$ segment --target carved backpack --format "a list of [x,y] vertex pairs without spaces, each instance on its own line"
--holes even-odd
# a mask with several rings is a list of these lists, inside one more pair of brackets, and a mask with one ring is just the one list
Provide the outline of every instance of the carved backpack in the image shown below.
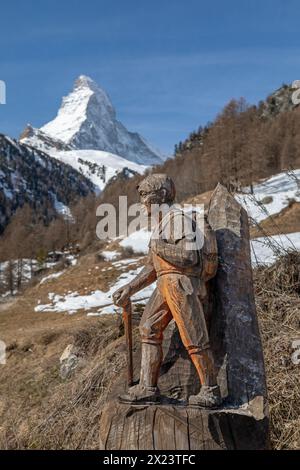
[[[203,246],[200,253],[202,264],[201,278],[206,282],[213,278],[216,275],[218,267],[218,251],[216,238],[215,233],[211,227],[208,221],[207,214],[204,214],[204,241]],[[196,215],[197,214],[193,213],[193,220],[197,223]]]
[[204,244],[202,250],[202,257],[203,263],[202,278],[206,281],[210,280],[216,275],[218,267],[218,253],[217,242],[215,233],[208,222],[207,216],[205,213],[204,220]]

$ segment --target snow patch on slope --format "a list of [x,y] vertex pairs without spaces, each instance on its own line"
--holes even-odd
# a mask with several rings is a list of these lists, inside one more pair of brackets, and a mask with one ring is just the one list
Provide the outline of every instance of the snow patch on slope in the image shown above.
[[[36,312],[66,312],[72,314],[79,310],[89,310],[93,308],[101,308],[99,312],[94,312],[90,315],[109,313],[116,313],[116,308],[113,304],[112,295],[116,290],[129,282],[136,277],[137,274],[141,271],[142,267],[140,267],[121,274],[114,285],[106,292],[97,290],[85,295],[80,295],[76,292],[72,292],[65,295],[59,295],[52,293],[48,294],[48,297],[51,303],[43,305],[38,305],[34,308]],[[149,298],[155,288],[155,284],[147,287],[132,297],[132,302],[143,301],[148,298]]]
[[49,192],[53,200],[54,206],[55,209],[58,214],[62,215],[65,220],[69,220],[70,222],[74,222],[74,219],[72,214],[70,208],[58,200],[57,196],[53,192]]
[[[300,170],[295,170],[291,173],[283,172],[269,178],[264,181],[253,186],[253,194],[250,194],[250,188],[246,188],[247,194],[239,194],[235,197],[243,206],[247,211],[249,216],[257,222],[260,222],[270,216],[280,212],[286,207],[292,199],[300,203]],[[266,203],[263,200],[267,201],[267,197],[271,201]]]
[[59,271],[61,272],[56,272],[48,275],[41,279],[40,284],[41,285],[50,280],[55,279],[61,276],[64,272],[65,271]]
[[120,242],[120,246],[124,248],[130,248],[132,249],[134,253],[140,253],[147,254],[149,248],[148,247],[150,241],[151,233],[151,232],[146,229],[142,229],[140,230],[132,233],[126,237]]
[[270,237],[260,237],[255,239],[251,241],[251,248],[252,262],[253,266],[255,266],[263,264],[270,265],[275,262],[278,256],[283,254],[290,250],[295,249],[300,250],[300,232],[294,232],[296,233],[283,234]]
[[117,155],[107,152],[96,150],[73,150],[69,151],[60,151],[62,152],[52,151],[48,154],[53,157],[62,162],[71,166],[82,174],[92,182],[99,191],[103,190],[107,182],[120,171],[124,168],[128,168],[133,171],[142,174],[146,170],[147,166],[141,165],[125,159]]

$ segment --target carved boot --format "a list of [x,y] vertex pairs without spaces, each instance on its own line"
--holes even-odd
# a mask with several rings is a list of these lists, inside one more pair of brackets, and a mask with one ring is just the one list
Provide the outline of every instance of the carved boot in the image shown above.
[[195,366],[199,376],[200,380],[202,386],[199,394],[195,395],[189,397],[189,405],[202,407],[209,408],[216,408],[220,406],[222,402],[219,385],[217,385],[216,378],[214,362],[211,350],[207,349],[203,351],[199,351],[191,352],[190,356]]
[[119,401],[123,403],[134,404],[138,405],[141,404],[152,404],[158,402],[160,397],[159,389],[156,387],[146,387],[138,383],[137,385],[130,387],[127,393],[123,394],[119,396]]
[[161,344],[156,344],[142,343],[142,350],[141,371],[139,384],[129,388],[128,392],[118,397],[120,402],[134,404],[150,404],[157,403],[160,399],[160,393],[157,384],[160,367],[162,359],[162,349]]
[[217,385],[213,386],[203,385],[200,390],[199,394],[195,395],[189,397],[189,405],[202,407],[214,409],[220,406],[222,402],[219,386]]

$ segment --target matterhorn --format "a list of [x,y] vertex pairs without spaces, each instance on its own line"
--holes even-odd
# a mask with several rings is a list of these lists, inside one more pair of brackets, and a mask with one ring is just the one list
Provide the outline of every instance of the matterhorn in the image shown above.
[[82,74],[75,82],[73,89],[63,100],[56,117],[51,121],[38,129],[28,125],[21,135],[21,142],[49,153],[59,150],[101,150],[118,156],[135,163],[148,166],[162,163],[163,157],[159,151],[155,150],[137,133],[128,131],[122,123],[117,120],[116,112],[108,95],[94,80]]

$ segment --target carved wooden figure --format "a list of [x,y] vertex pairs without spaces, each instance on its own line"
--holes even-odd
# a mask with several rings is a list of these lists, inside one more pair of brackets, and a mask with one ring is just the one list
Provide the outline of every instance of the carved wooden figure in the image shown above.
[[200,449],[267,449],[269,444],[268,436],[269,420],[263,356],[255,306],[250,250],[248,219],[246,212],[222,185],[218,185],[212,195],[204,232],[204,244],[196,250],[189,250],[190,232],[186,232],[184,237],[178,235],[177,231],[165,231],[164,227],[192,219],[171,205],[176,193],[172,181],[164,175],[152,175],[144,180],[138,187],[142,200],[150,213],[150,204],[165,203],[169,208],[169,218],[160,218],[156,232],[150,241],[148,261],[139,276],[131,283],[115,293],[115,302],[125,307],[131,295],[157,280],[157,287],[146,307],[140,325],[142,343],[135,342],[133,361],[133,377],[135,381],[140,376],[139,384],[124,391],[126,380],[125,373],[117,379],[110,391],[110,401],[101,409],[99,444],[101,449],[195,450]]
[[[216,373],[203,306],[206,296],[206,281],[214,276],[217,270],[217,249],[213,231],[209,229],[207,220],[205,234],[201,234],[194,219],[182,210],[172,206],[175,198],[175,189],[173,181],[165,174],[154,174],[145,178],[138,187],[141,201],[150,217],[158,206],[167,205],[169,210],[158,218],[158,224],[150,240],[148,261],[140,274],[127,285],[115,292],[114,297],[115,303],[120,306],[126,305],[132,295],[157,280],[157,286],[146,307],[140,323],[140,331],[142,344],[140,380],[138,384],[130,388],[128,392],[120,396],[120,401],[124,403],[147,404],[160,402],[161,397],[158,385],[158,378],[163,358],[162,345],[164,331],[171,320],[175,320],[182,341],[197,372],[201,386],[200,393],[189,397],[189,405],[214,408],[221,404],[220,390],[216,380]],[[207,241],[203,243],[205,236]]]

